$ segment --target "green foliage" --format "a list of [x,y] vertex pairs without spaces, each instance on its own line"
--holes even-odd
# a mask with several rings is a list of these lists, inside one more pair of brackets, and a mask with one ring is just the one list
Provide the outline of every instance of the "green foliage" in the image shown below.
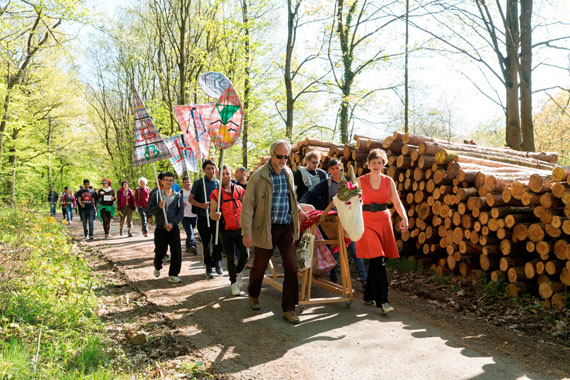
[[484,293],[487,298],[492,298],[492,299],[500,297],[505,295],[505,290],[506,282],[502,279],[499,280],[499,282],[486,281],[485,279],[482,279],[483,289]]
[[387,267],[392,269],[398,272],[399,273],[407,273],[418,270],[418,266],[417,263],[411,261],[406,259],[407,258],[401,258],[399,259],[391,259],[387,260],[386,265]]
[[40,347],[36,369],[38,378],[76,379],[88,374],[97,374],[98,378],[113,378],[111,369],[106,368],[112,356],[108,344],[101,339],[101,324],[95,313],[97,305],[94,287],[101,285],[92,276],[87,262],[78,249],[65,236],[63,226],[50,217],[41,217],[38,210],[29,208],[25,206],[17,208],[0,207],[0,239],[3,243],[0,252],[0,331],[3,338],[0,342],[0,378],[26,379],[32,377],[35,355],[39,339]]
[[468,138],[474,140],[477,144],[482,145],[496,147],[500,147],[505,146],[505,140],[506,142],[505,134],[504,117],[497,117],[488,121],[479,123],[475,130]]

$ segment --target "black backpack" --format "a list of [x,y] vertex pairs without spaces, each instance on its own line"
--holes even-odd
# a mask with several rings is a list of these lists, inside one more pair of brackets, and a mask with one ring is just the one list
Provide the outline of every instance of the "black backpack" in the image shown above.
[[[202,182],[198,183],[198,192],[195,196],[194,199],[199,202],[205,202],[204,189]],[[198,215],[200,208],[192,204],[191,209],[191,210],[193,214]],[[204,181],[203,180],[203,178],[199,178],[199,181]]]

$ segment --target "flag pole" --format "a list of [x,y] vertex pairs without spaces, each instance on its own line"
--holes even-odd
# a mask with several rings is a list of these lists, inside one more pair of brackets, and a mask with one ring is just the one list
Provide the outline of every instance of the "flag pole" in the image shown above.
[[[160,185],[158,178],[157,172],[156,169],[155,164],[153,161],[152,165],[154,172],[156,183],[157,183],[158,195],[160,201],[163,201]],[[165,220],[165,225],[168,224],[167,214],[165,208],[162,208]]]
[[[201,159],[201,162],[200,169],[202,172],[202,181],[204,198],[204,202],[207,203],[206,191],[205,180],[205,174],[203,170],[203,166],[204,158],[202,157],[201,150],[200,141],[199,137],[198,130],[195,119],[194,118],[194,107],[190,112],[194,126],[195,130],[195,137],[198,143],[198,154]],[[205,211],[206,211],[207,226],[210,227],[209,208],[208,206]],[[190,122],[190,116],[188,122],[189,124]]]
[[[220,149],[220,158],[219,179],[220,183],[218,187],[219,191],[218,195],[217,210],[218,214],[220,211],[220,206],[222,202],[222,193],[223,189],[222,180],[224,161],[224,155],[225,149]],[[216,245],[218,244],[219,226],[219,218],[216,222],[215,244]],[[233,198],[233,193],[232,196]]]

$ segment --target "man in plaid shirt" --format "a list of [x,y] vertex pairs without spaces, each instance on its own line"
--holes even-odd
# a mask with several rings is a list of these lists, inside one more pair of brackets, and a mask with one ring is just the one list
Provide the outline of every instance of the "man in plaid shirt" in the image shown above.
[[306,218],[306,214],[302,211],[296,200],[293,182],[293,173],[286,165],[291,148],[288,142],[284,140],[279,140],[272,144],[270,148],[271,159],[251,175],[242,204],[241,220],[243,241],[244,245],[249,248],[254,247],[254,263],[250,275],[248,290],[250,307],[255,310],[260,310],[259,296],[265,271],[275,246],[279,248],[285,273],[283,286],[282,303],[283,316],[289,323],[296,324],[300,322],[295,312],[295,307],[298,303],[298,285],[295,240],[299,238],[299,217]]

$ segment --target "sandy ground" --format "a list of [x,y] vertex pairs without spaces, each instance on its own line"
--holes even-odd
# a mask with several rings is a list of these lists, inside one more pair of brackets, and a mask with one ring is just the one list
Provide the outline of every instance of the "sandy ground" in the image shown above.
[[[227,272],[213,279],[206,279],[201,256],[184,253],[179,286],[167,282],[167,265],[159,279],[153,277],[153,233],[144,238],[136,226],[132,238],[118,237],[118,222],[112,223],[112,239],[104,240],[101,223],[95,222],[95,239],[86,244],[98,250],[122,272],[130,285],[139,291],[170,320],[177,334],[185,337],[194,350],[198,350],[212,372],[225,378],[238,379],[428,379],[557,379],[570,377],[570,354],[567,349],[535,340],[495,326],[487,326],[477,321],[439,308],[423,299],[398,292],[391,292],[391,302],[397,311],[386,315],[362,303],[360,293],[349,309],[343,304],[328,304],[305,308],[300,316],[301,324],[292,326],[281,318],[281,293],[265,284],[260,298],[261,311],[254,311],[249,308],[246,295],[231,297]],[[83,231],[77,217],[69,231],[82,239]],[[312,295],[326,297],[332,295],[315,287]],[[248,269],[244,273],[244,284],[248,284]]]

